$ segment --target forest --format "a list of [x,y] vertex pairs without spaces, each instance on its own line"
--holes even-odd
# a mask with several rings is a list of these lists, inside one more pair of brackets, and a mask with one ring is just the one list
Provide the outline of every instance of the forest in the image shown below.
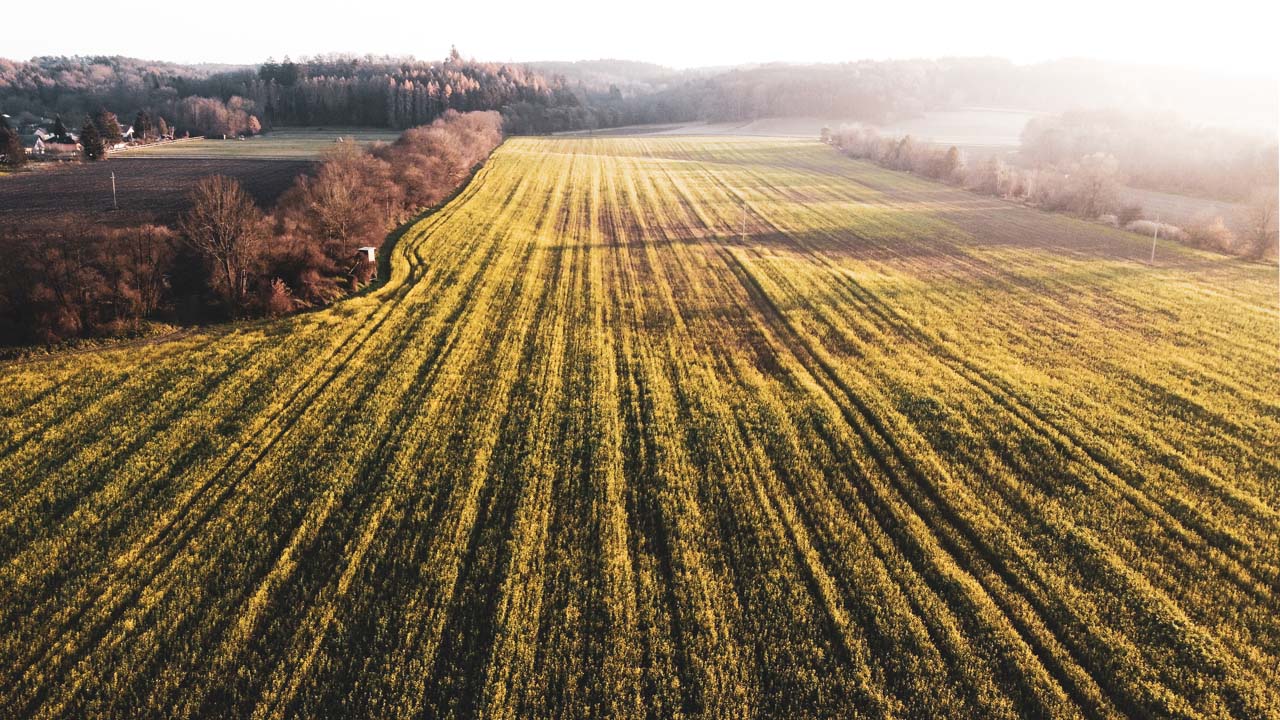
[[[370,126],[403,129],[429,123],[449,111],[501,110],[514,105],[543,108],[537,114],[538,124],[526,129],[531,132],[546,131],[556,108],[577,108],[580,100],[559,82],[517,65],[479,62],[462,58],[456,50],[441,63],[396,58],[321,56],[298,62],[269,60],[258,67],[214,67],[151,63],[123,57],[44,57],[21,63],[0,59],[0,107],[20,124],[61,115],[71,124],[103,108],[130,119],[141,109],[169,119],[179,133],[239,135],[253,116],[265,129],[277,125],[323,125]],[[586,127],[580,118],[573,127]]]
[[1275,118],[1277,102],[1248,81],[1205,72],[1162,73],[1156,69],[1079,60],[1025,65],[985,58],[878,61],[817,65],[772,64],[722,69],[677,70],[649,64],[618,61],[491,63],[464,58],[455,48],[444,61],[432,62],[406,58],[334,55],[265,62],[256,67],[188,66],[115,57],[41,57],[23,63],[0,59],[0,108],[16,118],[61,115],[74,121],[103,107],[130,119],[141,108],[166,117],[191,133],[229,132],[226,123],[210,122],[208,108],[189,98],[206,99],[259,118],[263,126],[332,124],[406,128],[429,122],[446,111],[497,110],[503,114],[507,133],[528,134],[651,123],[739,120],[775,116],[807,115],[880,124],[941,107],[972,106],[1018,107],[1056,113],[1083,108],[1147,109],[1192,125],[1269,125]]

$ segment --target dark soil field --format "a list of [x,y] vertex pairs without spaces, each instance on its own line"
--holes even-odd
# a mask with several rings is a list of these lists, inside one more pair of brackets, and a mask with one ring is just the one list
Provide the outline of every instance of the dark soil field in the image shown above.
[[[314,163],[307,161],[235,159],[168,159],[114,158],[106,162],[73,164],[53,169],[42,169],[0,177],[0,225],[60,216],[68,212],[78,212],[115,226],[145,221],[172,223],[186,206],[186,196],[201,178],[218,173],[238,179],[261,207],[270,207],[293,182],[297,175],[308,172]],[[115,174],[119,211],[112,211],[111,173]]]

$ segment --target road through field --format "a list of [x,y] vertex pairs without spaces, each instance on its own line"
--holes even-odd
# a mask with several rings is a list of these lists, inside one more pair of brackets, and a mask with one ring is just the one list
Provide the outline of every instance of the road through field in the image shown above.
[[621,137],[507,140],[459,197],[400,238],[386,285],[321,312],[200,331],[169,342],[0,366],[0,702],[19,717],[584,717],[766,716],[771,717],[1274,717],[1280,715],[1280,356],[1275,269],[1163,244],[1150,268],[1148,239],[1004,203],[846,159],[816,142],[760,138]]

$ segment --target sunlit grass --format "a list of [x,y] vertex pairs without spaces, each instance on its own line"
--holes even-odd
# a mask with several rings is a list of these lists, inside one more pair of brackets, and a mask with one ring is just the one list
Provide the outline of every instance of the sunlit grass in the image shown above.
[[404,234],[395,249],[390,280],[377,291],[313,314],[200,331],[172,341],[3,365],[0,388],[0,703],[16,716],[743,716],[807,717],[1266,716],[1276,713],[1280,560],[1280,332],[1274,269],[1162,244],[1155,268],[1144,263],[1148,239],[1021,208],[848,160],[814,142],[717,138],[509,139],[457,199]]

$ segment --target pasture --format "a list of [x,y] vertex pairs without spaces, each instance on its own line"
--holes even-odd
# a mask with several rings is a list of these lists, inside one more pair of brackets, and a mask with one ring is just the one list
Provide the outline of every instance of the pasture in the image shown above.
[[993,200],[844,158],[813,140],[651,137],[508,140],[453,202],[410,227],[395,245],[386,284],[320,312],[195,331],[171,341],[0,366],[0,704],[17,717],[682,717],[1276,717],[1280,710],[1280,381],[1276,270],[1162,243],[1152,268],[1147,238]]
[[282,127],[244,140],[228,140],[196,138],[167,143],[140,146],[114,153],[112,157],[136,157],[197,159],[318,160],[341,139],[366,145],[375,142],[394,142],[400,135],[400,131],[378,128],[317,127],[307,128]]

